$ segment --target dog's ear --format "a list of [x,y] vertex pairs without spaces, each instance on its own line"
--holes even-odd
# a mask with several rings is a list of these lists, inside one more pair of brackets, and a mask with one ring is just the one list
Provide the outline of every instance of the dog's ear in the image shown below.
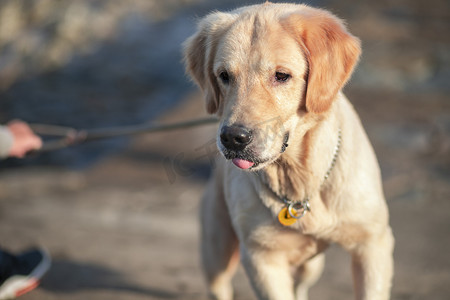
[[207,112],[211,114],[215,113],[219,110],[220,91],[213,68],[219,38],[232,22],[235,17],[231,14],[216,12],[205,17],[199,22],[197,31],[194,35],[187,39],[184,45],[184,59],[187,71],[202,90],[205,96]]
[[341,20],[326,11],[305,6],[296,12],[284,18],[281,22],[283,26],[288,32],[292,34],[304,51],[308,64],[307,88],[306,93],[306,109],[311,112],[318,113],[323,112],[329,109],[338,92],[348,80],[359,58],[361,52],[360,41],[349,33]]

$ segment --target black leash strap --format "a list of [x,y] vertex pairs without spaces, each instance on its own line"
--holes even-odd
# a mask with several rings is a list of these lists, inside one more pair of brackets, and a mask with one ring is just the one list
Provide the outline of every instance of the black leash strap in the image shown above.
[[46,152],[65,148],[71,146],[91,141],[140,134],[166,131],[180,129],[185,129],[198,126],[216,123],[219,121],[215,118],[202,118],[204,119],[199,119],[169,124],[144,124],[128,126],[86,130],[87,129],[78,130],[73,128],[61,126],[42,124],[30,124],[33,131],[38,135],[52,137],[54,138],[44,142],[42,147],[33,153]]

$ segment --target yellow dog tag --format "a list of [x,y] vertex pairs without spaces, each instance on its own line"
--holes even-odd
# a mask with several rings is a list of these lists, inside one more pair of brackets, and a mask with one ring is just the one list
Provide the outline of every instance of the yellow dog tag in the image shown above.
[[[294,218],[289,214],[288,207],[284,207],[279,213],[278,215],[278,219],[281,224],[285,226],[289,226],[295,223],[297,220],[298,219]],[[298,215],[297,211],[294,210],[294,211],[295,216],[299,216]]]

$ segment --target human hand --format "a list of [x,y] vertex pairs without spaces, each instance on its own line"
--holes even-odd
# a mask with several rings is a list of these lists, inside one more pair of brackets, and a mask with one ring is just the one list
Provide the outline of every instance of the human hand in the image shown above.
[[32,150],[36,150],[42,147],[42,141],[40,137],[34,134],[28,124],[22,121],[18,120],[13,120],[6,125],[9,130],[13,136],[13,144],[9,152],[9,156],[21,158],[25,156],[27,152]]

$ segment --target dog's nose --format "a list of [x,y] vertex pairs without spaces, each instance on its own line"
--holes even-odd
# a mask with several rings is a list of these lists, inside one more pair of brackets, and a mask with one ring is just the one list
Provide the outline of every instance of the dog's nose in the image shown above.
[[222,127],[220,135],[221,143],[228,149],[237,151],[242,150],[251,142],[252,138],[252,134],[249,130],[244,127],[236,125],[231,126],[226,126]]

